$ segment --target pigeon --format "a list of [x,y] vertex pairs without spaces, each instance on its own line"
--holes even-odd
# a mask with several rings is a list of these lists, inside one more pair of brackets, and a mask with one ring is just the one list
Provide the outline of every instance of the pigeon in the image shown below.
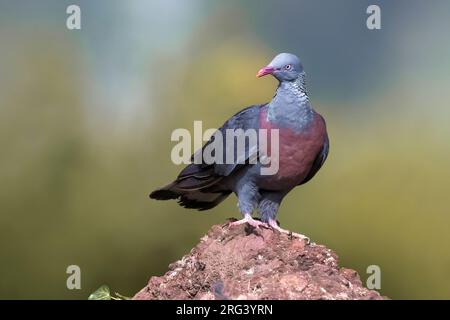
[[[176,199],[182,207],[202,210],[207,210],[215,207],[233,193],[238,197],[238,209],[244,218],[229,223],[230,227],[248,223],[253,228],[267,227],[292,236],[309,239],[303,235],[280,228],[276,216],[283,198],[294,188],[311,180],[323,165],[329,153],[329,141],[324,118],[312,108],[305,82],[305,73],[301,61],[296,55],[288,53],[279,53],[269,64],[258,71],[257,78],[271,74],[279,83],[274,96],[270,102],[245,108],[227,120],[217,132],[223,134],[230,129],[242,132],[249,129],[258,130],[265,129],[266,135],[276,129],[278,133],[278,170],[272,174],[262,174],[263,158],[272,160],[270,148],[262,148],[260,141],[255,145],[249,143],[233,157],[233,162],[219,161],[208,163],[204,161],[189,163],[173,182],[152,192],[149,198],[161,200]],[[216,140],[214,134],[199,152],[204,151],[206,147]],[[252,218],[254,211],[258,213],[259,219]],[[230,149],[224,148],[223,153],[230,152]],[[259,161],[249,161],[255,158]]]

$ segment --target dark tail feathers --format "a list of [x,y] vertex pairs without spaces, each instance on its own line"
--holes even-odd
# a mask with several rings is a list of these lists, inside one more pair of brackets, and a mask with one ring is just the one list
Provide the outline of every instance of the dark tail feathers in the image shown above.
[[170,189],[173,187],[173,184],[169,184],[171,185],[168,185],[159,189],[157,189],[150,193],[149,197],[152,199],[160,200],[164,200],[177,199],[180,195],[180,194]]
[[210,209],[216,206],[228,197],[231,192],[227,191],[221,192],[203,192],[199,190],[185,191],[178,191],[175,184],[173,183],[166,186],[156,190],[149,194],[150,199],[163,200],[178,199],[178,204],[183,207],[192,209],[196,209],[201,211]]

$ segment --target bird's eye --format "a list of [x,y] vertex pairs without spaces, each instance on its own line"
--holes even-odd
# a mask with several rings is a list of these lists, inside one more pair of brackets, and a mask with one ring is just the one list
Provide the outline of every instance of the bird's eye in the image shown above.
[[291,70],[292,69],[292,65],[289,64],[285,66],[286,71],[287,70]]

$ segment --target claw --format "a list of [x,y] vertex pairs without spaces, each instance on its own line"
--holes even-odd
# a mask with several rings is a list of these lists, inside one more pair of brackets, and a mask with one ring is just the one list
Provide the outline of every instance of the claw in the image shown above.
[[276,220],[272,219],[270,219],[268,223],[271,228],[278,231],[278,232],[289,235],[289,236],[292,240],[293,237],[301,239],[306,241],[307,244],[310,244],[311,241],[310,240],[307,236],[284,229],[280,227],[279,226]]
[[232,222],[229,223],[229,226],[232,227],[238,226],[246,223],[255,228],[263,227],[267,227],[267,224],[263,222],[253,219],[251,215],[247,214],[245,214],[243,219]]

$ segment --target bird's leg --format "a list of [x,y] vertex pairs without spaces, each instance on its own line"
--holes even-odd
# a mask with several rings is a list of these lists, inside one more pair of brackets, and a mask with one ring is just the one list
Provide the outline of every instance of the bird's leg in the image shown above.
[[257,228],[261,226],[267,226],[267,224],[258,220],[252,219],[254,218],[250,215],[252,214],[245,213],[243,219],[232,222],[230,222],[229,226],[232,227],[248,223],[250,225],[255,228]]
[[280,227],[275,219],[269,219],[268,222],[269,226],[278,231],[281,233],[286,234],[290,236],[306,240],[307,243],[310,243],[310,239],[306,236],[298,233],[294,233],[291,231],[284,229]]

